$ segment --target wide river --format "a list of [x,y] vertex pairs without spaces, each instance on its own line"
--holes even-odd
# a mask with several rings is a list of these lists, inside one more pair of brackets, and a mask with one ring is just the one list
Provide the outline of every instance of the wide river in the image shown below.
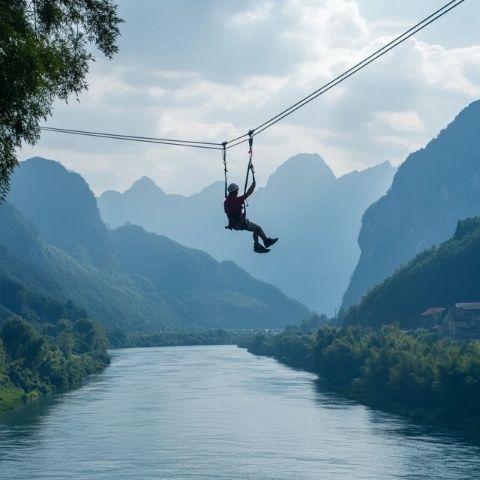
[[480,447],[456,434],[439,429],[417,426],[399,417],[378,412],[322,391],[311,374],[288,368],[269,358],[256,357],[234,346],[134,349],[113,351],[112,365],[79,389],[41,401],[0,417],[0,479],[55,479],[136,480],[159,479],[233,479],[237,480],[368,479],[480,479]]

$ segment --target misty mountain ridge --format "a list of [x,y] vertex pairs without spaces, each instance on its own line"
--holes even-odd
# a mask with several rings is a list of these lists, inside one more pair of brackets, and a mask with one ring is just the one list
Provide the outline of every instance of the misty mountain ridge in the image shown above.
[[54,161],[36,158],[22,163],[12,180],[12,189],[7,202],[0,207],[0,275],[17,283],[27,290],[64,302],[70,299],[109,328],[120,327],[129,331],[153,332],[159,329],[227,327],[231,328],[278,327],[307,318],[311,313],[300,304],[288,298],[276,288],[255,279],[241,269],[228,263],[219,263],[207,254],[184,246],[135,226],[126,226],[118,231],[109,231],[100,219],[94,196],[83,179]]
[[424,250],[451,237],[459,220],[480,214],[480,136],[477,129],[480,124],[480,101],[476,101],[461,111],[453,121],[423,148],[411,154],[400,167],[387,194],[369,207],[363,217],[358,241],[362,252],[343,300],[344,307],[354,304],[370,289],[393,273],[396,269]]
[[35,225],[38,229],[39,237],[45,242],[61,248],[75,258],[90,261],[97,265],[106,266],[112,263],[112,245],[107,231],[100,217],[96,200],[87,183],[79,174],[69,171],[67,176],[64,167],[56,162],[37,157],[21,163],[12,176],[11,181],[11,190],[8,196],[8,201],[12,204],[28,219],[33,219]]
[[389,161],[356,173],[355,171],[337,178],[320,155],[302,153],[290,158],[272,174],[263,188],[258,188],[249,202],[248,215],[251,220],[263,226],[267,234],[281,238],[268,257],[260,257],[252,253],[251,233],[225,231],[226,218],[223,210],[224,182],[218,182],[189,197],[165,194],[154,182],[142,178],[122,193],[108,190],[99,197],[98,202],[102,218],[113,228],[129,223],[141,225],[149,231],[165,235],[187,246],[204,250],[219,260],[232,260],[258,278],[278,286],[290,296],[321,312],[332,314],[339,305],[359,255],[356,239],[360,228],[360,219],[365,209],[389,189],[394,170]]

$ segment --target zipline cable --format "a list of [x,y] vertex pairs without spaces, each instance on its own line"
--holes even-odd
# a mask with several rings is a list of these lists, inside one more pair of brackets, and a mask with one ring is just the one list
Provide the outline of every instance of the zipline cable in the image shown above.
[[174,139],[136,136],[117,134],[80,130],[67,129],[50,127],[41,127],[41,130],[45,131],[68,134],[101,138],[105,138],[146,143],[180,146],[196,148],[201,148],[219,150],[223,149],[222,144],[218,143],[201,141],[193,141]]
[[[384,55],[397,46],[405,42],[405,41],[461,4],[466,0],[452,0],[441,8],[413,26],[390,42],[385,45],[337,77],[294,104],[255,128],[254,135],[257,135],[280,121],[320,96],[321,95],[344,81],[376,60]],[[227,144],[234,142],[248,135],[248,133],[227,142]]]
[[255,136],[261,133],[344,81],[393,49],[446,14],[467,0],[451,0],[443,6],[410,28],[382,47],[359,62],[335,78],[284,110],[248,132],[230,140],[222,143],[161,138],[135,136],[131,135],[122,135],[107,133],[49,127],[41,127],[41,130],[45,131],[119,140],[158,144],[217,150],[223,150],[225,159],[225,151],[251,140]]

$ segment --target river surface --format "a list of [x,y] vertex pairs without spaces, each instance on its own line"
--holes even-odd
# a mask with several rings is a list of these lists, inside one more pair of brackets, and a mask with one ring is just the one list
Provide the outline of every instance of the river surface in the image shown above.
[[0,478],[10,480],[25,479],[91,479],[100,480],[197,479],[221,480],[383,479],[480,479],[480,447],[463,439],[460,435],[440,429],[417,426],[396,416],[378,412],[322,391],[312,374],[288,368],[269,358],[257,357],[233,346],[181,347],[119,350],[112,352],[112,365],[101,374],[94,376],[82,388],[31,404],[17,411],[0,416]]

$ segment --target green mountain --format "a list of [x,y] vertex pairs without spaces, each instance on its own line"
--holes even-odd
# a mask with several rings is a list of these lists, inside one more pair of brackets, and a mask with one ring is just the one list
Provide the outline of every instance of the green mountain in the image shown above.
[[[264,328],[278,327],[297,322],[309,316],[308,310],[297,302],[290,300],[277,289],[254,279],[241,269],[228,263],[220,264],[202,252],[184,247],[163,237],[147,233],[138,227],[128,226],[113,232],[108,230],[100,219],[94,196],[83,179],[55,162],[42,159],[35,159],[22,163],[12,182],[12,192],[8,199],[16,205],[5,203],[0,208],[0,275],[35,293],[51,297],[61,302],[72,301],[86,310],[89,316],[100,321],[109,329],[120,328],[132,332],[156,332],[163,329],[234,327]],[[40,195],[42,208],[36,206]]]
[[365,295],[360,303],[351,307],[343,317],[344,322],[373,326],[394,323],[407,327],[417,326],[420,314],[429,307],[448,307],[458,302],[476,302],[480,300],[480,216],[459,222],[453,238],[418,255],[405,266],[399,269],[391,276],[378,285]]
[[361,229],[358,240],[361,250],[361,255],[343,299],[343,306],[347,307],[359,301],[366,292],[391,274],[399,267],[424,250],[451,237],[459,220],[480,214],[480,136],[477,131],[480,120],[480,101],[476,101],[463,110],[452,123],[424,148],[410,155],[400,167],[387,194],[368,208],[363,216]]

